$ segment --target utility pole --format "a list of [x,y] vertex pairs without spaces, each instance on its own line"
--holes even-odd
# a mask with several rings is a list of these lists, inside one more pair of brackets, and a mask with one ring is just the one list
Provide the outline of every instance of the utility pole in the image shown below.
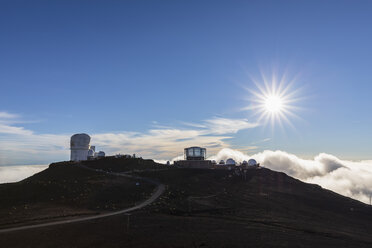
[[126,224],[127,233],[129,233],[130,218],[130,215],[132,214],[129,213],[124,214],[127,216],[127,226]]

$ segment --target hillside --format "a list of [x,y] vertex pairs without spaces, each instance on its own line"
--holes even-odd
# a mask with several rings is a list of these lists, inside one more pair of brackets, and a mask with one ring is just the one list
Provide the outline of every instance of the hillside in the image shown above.
[[[246,235],[255,246],[268,243],[275,247],[298,246],[300,242],[303,247],[337,244],[344,246],[349,243],[361,246],[372,247],[372,229],[370,225],[372,221],[372,207],[324,189],[317,185],[307,184],[281,173],[265,169],[253,170],[249,171],[246,179],[239,177],[233,176],[227,171],[199,170],[182,170],[152,173],[146,173],[146,176],[153,176],[170,185],[168,192],[157,204],[153,211],[168,216],[181,216],[187,219],[189,230],[200,230],[199,221],[207,226],[204,231],[209,240],[204,243],[216,245],[221,244],[229,245],[225,240],[214,236],[219,233],[233,238],[239,242],[246,242],[241,238]],[[225,224],[229,224],[231,229],[226,228]]]
[[[88,170],[81,168],[75,164],[70,162],[62,162],[49,165],[49,168],[26,179],[17,183],[0,184],[0,197],[1,201],[0,210],[0,226],[17,225],[21,223],[28,223],[43,222],[66,217],[75,217],[83,215],[95,215],[102,212],[113,211],[132,206],[136,203],[148,198],[155,186],[145,182],[136,185],[137,180],[115,176],[100,171]],[[129,169],[131,162],[127,161]],[[104,163],[105,159],[100,162]],[[123,169],[128,167],[122,166]]]
[[[152,161],[120,159],[111,158],[108,160],[84,162],[85,166],[92,167],[96,170],[131,171],[141,176],[158,180],[167,186],[166,192],[155,202],[149,206],[128,215],[115,216],[99,220],[0,234],[0,242],[8,247],[23,247],[25,243],[30,247],[183,247],[372,247],[372,208],[367,205],[324,189],[317,185],[307,184],[281,173],[265,169],[249,170],[245,177],[234,175],[232,171],[201,169],[173,169],[158,165]],[[44,182],[54,175],[54,181],[61,173],[70,175],[72,168],[64,165],[53,167],[55,174],[45,171],[20,183],[20,185],[29,181],[37,181],[42,177]],[[105,176],[101,173],[90,171],[80,172],[84,175],[75,172],[72,180],[80,180],[83,189],[89,186],[93,189],[95,184],[91,178]],[[126,194],[133,191],[133,184],[124,184],[119,191],[109,197],[118,200],[123,197],[122,207],[130,201]],[[144,191],[136,191],[129,199],[138,198]],[[6,186],[15,190],[19,185],[11,184]],[[4,189],[0,188],[0,196],[4,195]],[[101,184],[95,190],[101,193]],[[18,200],[22,199],[28,194],[23,194]],[[145,195],[152,191],[150,186]],[[35,202],[44,201],[38,198]],[[64,172],[57,171],[56,167]],[[52,189],[49,194],[54,194]],[[102,199],[102,204],[107,200]]]

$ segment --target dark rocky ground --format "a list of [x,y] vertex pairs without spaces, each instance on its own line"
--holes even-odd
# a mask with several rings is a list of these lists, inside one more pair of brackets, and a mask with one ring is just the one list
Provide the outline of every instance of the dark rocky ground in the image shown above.
[[145,182],[141,182],[140,185],[135,185],[137,181],[129,178],[114,176],[101,172],[92,171],[81,168],[69,162],[61,163],[51,164],[49,168],[29,178],[17,183],[0,184],[0,228],[7,227],[10,225],[17,226],[30,223],[38,223],[68,217],[73,217],[85,215],[92,215],[104,212],[117,210],[133,206],[134,204],[144,200],[150,196],[155,186]]
[[[237,176],[228,170],[190,169],[167,169],[150,161],[138,159],[111,159],[84,163],[97,169],[117,171],[132,171],[138,167],[151,169],[151,171],[136,172],[142,176],[154,178],[167,185],[167,189],[160,199],[144,209],[125,215],[116,216],[92,221],[0,234],[0,247],[372,247],[372,207],[362,203],[321,188],[320,186],[303,183],[284,174],[266,169],[248,170],[246,177]],[[71,177],[81,182],[81,192],[87,187],[103,197],[80,202],[79,208],[86,209],[97,204],[94,199],[102,206],[114,199],[123,206],[132,204],[133,199],[139,199],[149,194],[153,188],[144,186],[145,194],[133,187],[133,182],[124,182],[123,187],[111,194],[104,190],[101,184],[95,185],[91,178],[106,176],[94,172],[80,171],[83,175],[76,173]],[[19,195],[15,199],[8,199],[8,206],[19,204],[27,194],[20,193],[19,184],[29,181],[35,183],[42,174],[44,180],[49,180],[51,171],[47,170],[18,184],[0,185],[1,209],[3,209],[3,196],[12,192]],[[60,165],[59,171],[53,171],[55,178],[62,174],[71,176],[71,165]],[[39,195],[42,190],[38,189],[35,193],[35,204],[43,201],[44,194]],[[107,176],[109,180],[119,184],[118,178]],[[63,201],[56,204],[63,209]],[[48,194],[55,194],[53,188]],[[62,189],[60,194],[67,195]],[[67,180],[62,177],[59,181]]]

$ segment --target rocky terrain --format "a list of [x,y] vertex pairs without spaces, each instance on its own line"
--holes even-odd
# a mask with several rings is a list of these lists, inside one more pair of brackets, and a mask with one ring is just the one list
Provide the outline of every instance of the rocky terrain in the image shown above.
[[95,220],[5,233],[0,233],[0,242],[6,247],[203,247],[372,247],[372,207],[352,199],[340,195],[316,185],[304,183],[283,173],[263,168],[249,170],[243,175],[236,175],[233,171],[225,170],[174,168],[157,164],[151,160],[106,158],[102,160],[83,162],[90,170],[68,163],[51,164],[50,168],[19,183],[0,185],[1,209],[1,228],[29,223],[35,221],[46,221],[50,218],[73,218],[80,215],[92,215],[131,206],[151,195],[155,186],[142,180],[138,186],[138,180],[119,177],[106,173],[107,171],[124,172],[158,181],[166,185],[166,191],[152,204],[134,212]]

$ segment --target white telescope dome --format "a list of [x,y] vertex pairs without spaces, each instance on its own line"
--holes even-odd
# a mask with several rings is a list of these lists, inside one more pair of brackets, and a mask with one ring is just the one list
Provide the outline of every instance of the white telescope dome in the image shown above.
[[251,166],[256,166],[257,164],[256,160],[252,159],[251,158],[248,162],[248,165]]
[[226,165],[235,165],[236,164],[235,160],[234,160],[231,158],[230,158],[226,160]]

